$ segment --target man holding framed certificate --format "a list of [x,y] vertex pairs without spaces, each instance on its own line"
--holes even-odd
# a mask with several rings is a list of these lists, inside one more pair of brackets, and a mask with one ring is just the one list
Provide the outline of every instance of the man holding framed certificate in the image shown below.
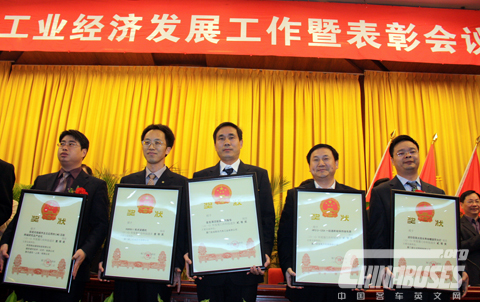
[[[401,135],[392,140],[389,148],[392,164],[396,167],[397,174],[393,179],[378,186],[373,188],[370,201],[368,235],[370,249],[379,250],[391,249],[391,235],[392,227],[391,214],[392,216],[391,207],[392,203],[391,196],[391,190],[417,191],[445,195],[444,191],[436,187],[421,180],[418,173],[419,163],[419,148],[418,144],[414,139],[407,135]],[[389,287],[390,285],[383,282],[385,299],[386,300],[392,301],[400,296],[407,301],[413,301],[416,296],[418,301],[419,295],[415,296],[419,291],[423,301],[435,300],[450,301],[449,293],[445,292],[420,292],[418,289],[414,290],[399,290],[395,291]],[[392,272],[388,269],[389,259],[383,258],[374,258],[372,263],[385,269],[385,276],[390,276]],[[462,279],[464,283],[468,278],[465,272]]]
[[[16,293],[26,301],[65,301],[78,302],[82,297],[85,284],[89,279],[89,263],[105,239],[108,228],[108,195],[105,181],[90,176],[83,171],[81,165],[89,149],[89,142],[84,134],[76,130],[67,130],[60,133],[57,155],[62,168],[59,172],[38,176],[31,189],[60,192],[75,192],[88,195],[86,201],[84,218],[80,227],[80,232],[77,249],[73,256],[67,255],[66,259],[72,258],[75,262],[72,275],[73,279],[69,293],[46,289],[30,288],[24,288]],[[5,260],[8,256],[8,250],[13,238],[18,218],[18,212],[8,227],[0,242],[0,269],[3,269]]]
[[[356,293],[349,289],[343,289],[336,287],[325,287],[307,286],[301,287],[292,285],[292,277],[296,275],[294,269],[294,257],[293,253],[294,241],[294,221],[297,217],[294,217],[295,197],[295,189],[292,189],[287,192],[287,196],[281,217],[277,235],[278,241],[278,250],[281,267],[287,282],[286,297],[291,301],[334,301],[340,298],[346,301],[356,301]],[[318,144],[311,148],[306,157],[313,180],[302,185],[298,188],[313,189],[325,189],[347,191],[358,191],[353,188],[339,183],[335,179],[335,173],[338,168],[339,154],[332,146],[325,144]]]
[[[215,146],[217,153],[220,158],[220,162],[214,166],[194,173],[193,178],[250,173],[254,172],[257,178],[260,207],[260,212],[263,236],[264,241],[262,243],[266,256],[265,268],[270,264],[270,256],[273,247],[275,218],[272,194],[267,170],[254,166],[245,164],[239,159],[241,149],[243,145],[242,132],[238,126],[230,122],[226,122],[219,125],[215,130],[213,135]],[[248,302],[256,300],[257,290],[257,284],[263,281],[264,272],[258,267],[252,266],[249,272],[227,273],[206,276],[196,278],[198,301],[210,299],[210,302],[225,301],[240,301],[244,300]],[[187,259],[187,263],[191,264],[191,260]]]
[[[147,163],[144,170],[123,177],[120,182],[122,184],[134,184],[149,185],[157,187],[162,187],[175,186],[183,188],[182,195],[180,199],[180,220],[178,224],[179,228],[175,233],[178,234],[176,243],[174,285],[168,285],[156,282],[115,280],[114,296],[114,300],[118,302],[151,301],[157,301],[158,295],[164,301],[170,301],[171,293],[170,286],[177,286],[180,291],[180,275],[184,265],[184,255],[187,251],[187,243],[186,200],[186,190],[187,178],[173,172],[165,165],[165,158],[171,151],[175,141],[175,137],[172,131],[168,126],[160,124],[153,124],[146,127],[143,131],[141,136],[141,140],[143,148],[143,153]],[[99,262],[99,272],[104,272],[103,262]]]

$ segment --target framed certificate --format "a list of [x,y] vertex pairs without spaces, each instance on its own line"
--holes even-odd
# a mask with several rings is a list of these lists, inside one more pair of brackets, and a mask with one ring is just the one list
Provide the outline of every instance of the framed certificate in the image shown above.
[[307,189],[300,188],[295,189],[294,226],[293,268],[296,274],[293,281],[293,285],[310,286],[340,285],[354,288],[359,284],[363,284],[364,270],[364,249],[366,245],[365,235],[366,225],[365,191],[343,191],[316,189]]
[[71,275],[74,263],[71,259],[77,248],[80,225],[84,210],[86,195],[49,192],[34,190],[22,190],[18,210],[18,219],[9,255],[10,255],[5,269],[4,282],[13,284],[24,285],[69,291],[71,282]]
[[201,178],[189,180],[189,219],[190,241],[190,253],[193,264],[191,269],[192,275],[204,275],[229,272],[249,271],[253,265],[264,268],[265,256],[262,247],[262,233],[260,213],[260,207],[257,195],[256,174],[231,175],[212,178]]
[[459,291],[458,279],[458,249],[460,245],[459,227],[459,197],[403,191],[404,190],[392,190],[392,224],[393,273],[395,277],[393,283],[397,288],[401,286],[441,290]]
[[176,232],[179,221],[181,187],[161,187],[142,185],[117,184],[115,190],[112,206],[110,227],[105,246],[104,275],[105,279],[124,279],[140,281],[167,283],[172,283],[174,270],[174,259],[176,247]]

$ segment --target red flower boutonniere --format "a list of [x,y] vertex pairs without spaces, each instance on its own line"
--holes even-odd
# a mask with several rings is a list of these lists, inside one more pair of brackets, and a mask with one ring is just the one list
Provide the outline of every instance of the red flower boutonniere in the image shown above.
[[71,188],[67,191],[70,193],[81,194],[88,195],[88,192],[82,187],[77,186],[77,187],[74,191],[73,188]]

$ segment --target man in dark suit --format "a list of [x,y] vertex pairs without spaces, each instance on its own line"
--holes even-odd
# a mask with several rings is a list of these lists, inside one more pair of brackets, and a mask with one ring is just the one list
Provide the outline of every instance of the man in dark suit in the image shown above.
[[[72,257],[75,261],[72,275],[74,279],[71,285],[70,294],[46,289],[31,289],[23,288],[16,293],[26,301],[67,301],[78,302],[82,297],[85,284],[89,279],[89,263],[105,239],[108,227],[108,207],[109,203],[106,182],[88,175],[82,169],[81,164],[88,151],[89,142],[83,133],[76,130],[68,130],[61,133],[59,139],[57,155],[62,168],[59,172],[38,176],[35,181],[32,189],[61,192],[67,192],[71,189],[84,188],[88,194],[85,207],[84,219],[80,227],[80,233],[78,243],[79,248]],[[4,260],[8,257],[8,248],[11,243],[18,218],[18,212],[8,227],[0,242],[0,268],[3,269]]]
[[[401,135],[392,140],[389,148],[392,164],[396,167],[397,174],[393,179],[378,186],[372,189],[369,212],[369,222],[368,229],[369,249],[382,250],[391,248],[391,190],[421,191],[426,193],[445,194],[444,191],[436,187],[421,180],[418,173],[419,163],[419,148],[418,144],[414,139],[407,135]],[[390,275],[391,271],[387,267],[389,264],[389,259],[383,258],[372,259],[372,264],[381,266],[385,268],[386,275]],[[413,301],[415,292],[419,292],[419,290],[398,290],[406,301]],[[384,284],[385,289],[384,293],[386,301],[394,301],[396,292],[390,289]],[[437,299],[433,292],[422,292],[422,301],[427,301]],[[449,293],[445,292],[441,292],[441,300],[449,301]],[[464,278],[468,278],[465,273]]]
[[13,192],[13,188],[15,181],[14,167],[13,165],[2,160],[0,160],[0,226],[4,224],[8,220],[12,214]]
[[[239,158],[241,149],[243,145],[242,130],[236,125],[230,122],[226,122],[219,125],[215,130],[213,135],[216,151],[220,158],[220,162],[214,166],[194,173],[193,178],[237,174],[253,172],[256,173],[259,193],[260,205],[260,215],[262,219],[263,240],[262,244],[265,252],[267,260],[264,267],[266,267],[270,264],[270,260],[269,256],[272,252],[274,236],[275,215],[270,184],[267,171],[261,168],[255,166],[244,164]],[[253,266],[248,273],[241,272],[235,273],[211,275],[196,279],[198,300],[210,299],[210,302],[239,301],[243,299],[248,302],[256,300],[257,290],[257,284],[263,281],[264,272],[260,268]],[[191,263],[190,258],[186,261]]]
[[[286,297],[291,301],[337,301],[341,292],[342,301],[356,301],[356,292],[349,289],[343,289],[336,287],[318,287],[312,286],[300,287],[292,286],[291,282],[292,276],[296,275],[293,269],[293,257],[294,237],[293,230],[295,217],[293,217],[294,207],[294,198],[295,190],[292,189],[287,192],[287,196],[281,217],[277,235],[280,264],[287,282]],[[325,144],[318,144],[311,148],[306,157],[313,178],[303,182],[299,188],[316,189],[314,188],[348,191],[356,191],[355,189],[337,182],[334,176],[338,166],[339,154],[332,146]]]
[[469,274],[469,285],[476,286],[480,286],[480,223],[478,218],[480,210],[480,194],[472,190],[468,190],[460,196],[460,204],[465,213],[460,222],[461,224],[461,249],[468,249],[468,254],[465,271]]
[[[173,172],[168,169],[165,164],[165,158],[170,153],[174,143],[175,137],[171,129],[167,126],[160,124],[153,124],[146,127],[143,131],[141,137],[144,157],[148,161],[144,170],[126,176],[121,179],[120,183],[129,184],[141,184],[153,185],[158,187],[173,186],[178,186],[182,187],[180,202],[180,215],[179,228],[176,232],[177,236],[177,242],[175,260],[175,277],[173,286],[177,285],[180,290],[180,275],[184,265],[184,254],[187,253],[187,229],[186,196],[187,178]],[[139,282],[116,280],[114,291],[114,300],[117,301],[133,302],[138,301],[157,301],[158,294],[163,301],[170,301],[171,295],[171,290],[168,285],[151,282]],[[103,272],[102,261],[99,265],[99,270]]]

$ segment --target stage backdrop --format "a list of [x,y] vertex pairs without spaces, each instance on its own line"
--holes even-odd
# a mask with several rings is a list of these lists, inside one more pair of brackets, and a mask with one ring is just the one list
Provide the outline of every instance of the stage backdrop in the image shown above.
[[298,1],[286,1],[184,0],[180,1],[162,0],[106,0],[102,1],[88,0],[71,1],[51,0],[24,0],[20,1],[0,0],[0,39],[1,49],[7,51],[101,52],[162,53],[280,56],[362,59],[415,62],[480,65],[480,12],[471,10],[426,8]]
[[[220,122],[230,121],[239,125],[245,134],[241,158],[244,162],[262,167],[269,171],[270,176],[285,176],[294,186],[311,177],[305,155],[314,144],[325,143],[333,145],[340,153],[340,164],[336,176],[338,181],[357,188],[366,188],[361,96],[358,75],[283,71],[171,67],[42,66],[14,65],[10,74],[0,72],[0,83],[7,81],[7,85],[0,91],[0,134],[0,157],[16,166],[17,183],[31,184],[37,175],[60,170],[56,145],[59,134],[65,129],[77,129],[85,133],[90,141],[90,149],[84,162],[93,168],[107,168],[114,173],[131,173],[143,169],[145,163],[140,138],[142,130],[151,123],[162,123],[171,127],[176,136],[175,146],[166,159],[167,165],[174,167],[187,177],[192,177],[194,172],[216,164],[219,160],[214,148],[213,131]],[[10,63],[2,63],[3,69],[8,70]]]

